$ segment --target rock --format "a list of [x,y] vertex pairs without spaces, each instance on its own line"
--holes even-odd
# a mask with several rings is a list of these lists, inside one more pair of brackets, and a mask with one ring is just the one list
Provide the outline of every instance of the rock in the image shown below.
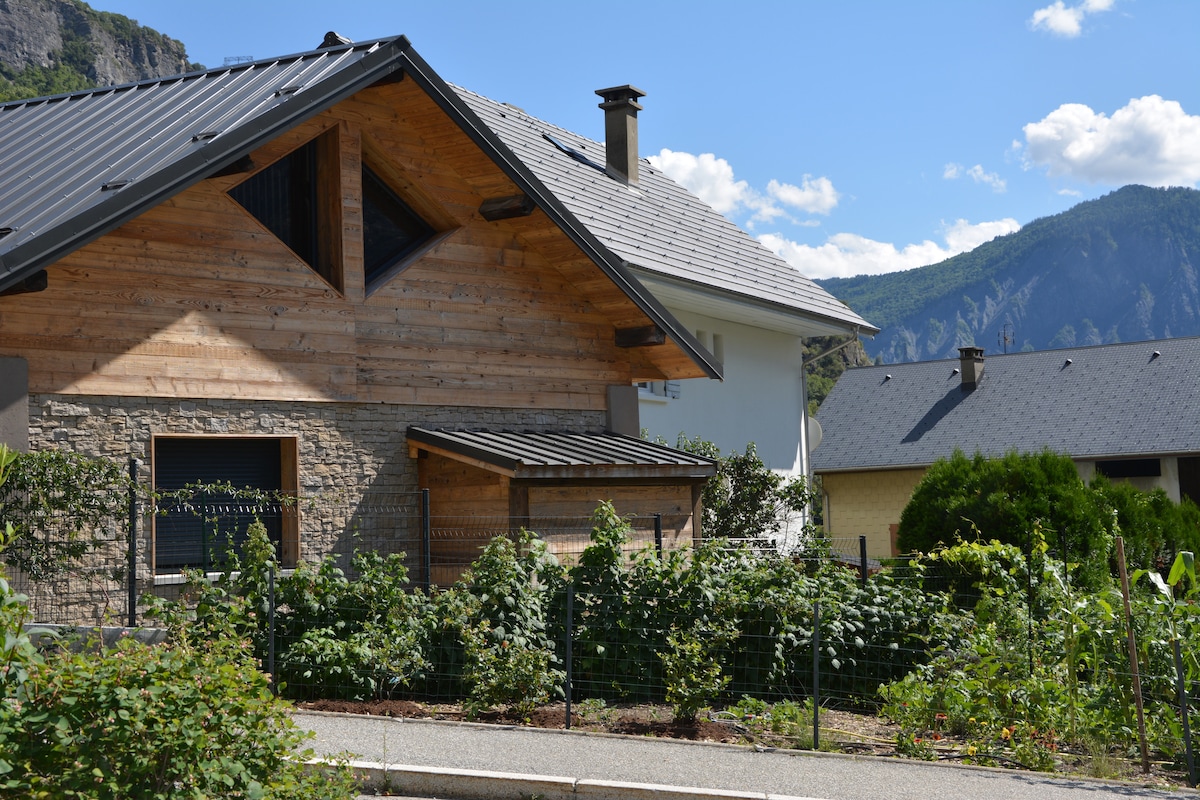
[[79,0],[0,0],[0,63],[16,73],[29,67],[50,68],[62,64],[78,70],[95,86],[114,85],[180,74],[198,66],[189,63],[183,43],[140,25],[124,16],[95,10]]

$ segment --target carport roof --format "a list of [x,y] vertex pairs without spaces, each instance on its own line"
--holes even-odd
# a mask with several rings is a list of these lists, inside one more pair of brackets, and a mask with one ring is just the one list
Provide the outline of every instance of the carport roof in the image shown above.
[[427,429],[413,426],[407,430],[410,452],[414,457],[421,451],[436,453],[452,459],[520,479],[641,479],[704,480],[716,473],[716,462],[712,459],[621,434],[515,431]]

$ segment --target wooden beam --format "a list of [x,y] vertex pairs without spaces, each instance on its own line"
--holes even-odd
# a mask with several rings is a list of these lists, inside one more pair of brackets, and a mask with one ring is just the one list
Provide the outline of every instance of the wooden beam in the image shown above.
[[665,332],[660,328],[654,325],[632,328],[616,329],[615,341],[616,347],[627,348],[663,345],[666,340]]
[[41,270],[0,292],[0,297],[21,294],[40,292],[46,290],[48,286],[48,276],[46,270]]
[[486,221],[496,221],[528,216],[532,213],[535,207],[534,201],[528,195],[520,194],[511,196],[491,198],[484,201],[479,207],[479,213]]
[[209,176],[210,178],[219,177],[226,177],[250,172],[256,170],[256,165],[253,159],[249,155],[245,155],[222,168]]

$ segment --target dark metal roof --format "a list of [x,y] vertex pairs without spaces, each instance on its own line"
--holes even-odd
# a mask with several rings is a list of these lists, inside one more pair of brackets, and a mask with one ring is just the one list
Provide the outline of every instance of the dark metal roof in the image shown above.
[[13,284],[234,161],[288,129],[401,68],[399,57],[409,44],[403,36],[138,83],[0,105],[0,230],[11,230],[0,238],[0,290]]
[[452,457],[458,456],[485,464],[519,478],[579,478],[583,477],[704,479],[716,474],[716,464],[714,460],[632,437],[611,433],[524,432],[479,430],[470,431],[434,430],[413,426],[406,431],[410,444],[427,445]]
[[400,69],[419,84],[506,173],[557,223],[630,299],[711,377],[722,378],[722,366],[626,268],[621,258],[600,241],[416,53],[405,37],[400,36],[133,84],[0,105],[0,276],[0,291],[15,284],[167,198],[241,158],[279,134]]
[[846,370],[822,405],[817,417],[824,431],[821,443],[811,456],[815,473],[927,466],[959,449],[968,455],[1000,456],[1010,451],[1039,452],[1045,448],[1086,460],[1200,453],[1200,338],[1182,338],[1035,352],[986,356],[983,375],[974,391],[962,389],[958,359],[864,367]]

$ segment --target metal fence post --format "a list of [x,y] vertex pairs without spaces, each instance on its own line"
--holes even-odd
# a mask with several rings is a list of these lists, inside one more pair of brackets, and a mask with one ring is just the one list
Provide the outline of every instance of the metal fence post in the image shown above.
[[139,463],[138,458],[130,456],[128,464],[129,483],[128,492],[128,537],[127,560],[127,625],[131,628],[136,627],[137,601],[137,537],[138,533],[137,518],[138,511],[137,494],[138,469]]
[[661,557],[663,550],[663,538],[662,517],[662,513],[654,513],[654,531],[655,543],[657,554]]
[[819,684],[820,620],[819,601],[813,601],[813,689],[812,693],[813,703],[813,750],[819,750],[819,709],[820,705]]
[[571,730],[573,659],[573,613],[574,593],[573,582],[568,581],[566,599],[565,632],[565,663],[564,686],[565,710],[565,729]]
[[424,586],[427,591],[431,585],[431,529],[430,506],[430,495],[429,488],[421,489],[421,518],[424,578]]
[[1189,713],[1190,713],[1188,696],[1179,639],[1174,637],[1172,644],[1174,660],[1177,676],[1177,683],[1185,747],[1188,781],[1189,785],[1194,787],[1196,783],[1193,747],[1190,729]]
[[865,588],[867,584],[868,576],[867,543],[865,535],[859,535],[860,564],[860,571],[861,585]]
[[267,645],[267,671],[271,678],[271,689],[274,695],[278,693],[278,683],[276,678],[275,661],[275,617],[276,611],[275,588],[275,565],[272,561],[268,566],[268,607],[267,612],[268,616]]

